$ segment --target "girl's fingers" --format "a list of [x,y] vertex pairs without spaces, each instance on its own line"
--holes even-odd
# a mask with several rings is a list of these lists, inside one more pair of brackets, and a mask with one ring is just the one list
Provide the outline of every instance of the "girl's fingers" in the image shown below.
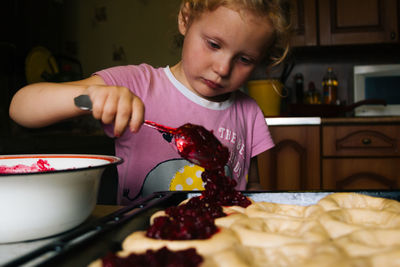
[[107,99],[107,95],[97,90],[93,90],[93,88],[91,93],[89,90],[90,94],[89,95],[92,102],[92,116],[96,119],[100,120],[102,119],[103,109],[105,105]]
[[132,111],[130,120],[130,124],[129,126],[131,131],[133,132],[137,132],[142,124],[144,120],[144,118],[145,108],[143,103],[139,97],[135,96],[132,102]]
[[114,135],[117,137],[121,136],[128,125],[132,132],[137,132],[144,120],[144,105],[140,98],[133,94],[127,88],[123,87],[97,86],[88,88],[88,93],[92,101],[92,113],[93,117],[100,120],[105,124],[114,123]]
[[117,110],[119,106],[119,99],[117,95],[108,95],[107,100],[105,101],[101,117],[102,122],[105,124],[109,124],[113,122],[114,121],[117,114]]
[[131,96],[127,97],[121,97],[118,102],[118,106],[115,118],[114,129],[114,135],[118,137],[122,135],[129,123],[131,114],[131,105],[132,99],[131,101]]

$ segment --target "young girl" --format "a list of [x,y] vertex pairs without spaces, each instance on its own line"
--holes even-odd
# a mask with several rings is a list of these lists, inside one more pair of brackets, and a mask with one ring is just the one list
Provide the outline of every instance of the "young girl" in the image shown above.
[[[93,104],[92,115],[103,123],[105,132],[111,137],[115,137],[116,155],[124,159],[124,163],[118,166],[119,180],[118,203],[125,205],[138,197],[155,191],[170,190],[202,190],[203,186],[200,176],[202,168],[192,164],[181,158],[171,144],[171,137],[148,127],[140,127],[145,119],[172,127],[178,127],[186,123],[198,124],[213,132],[223,145],[229,148],[230,158],[225,169],[227,174],[237,181],[237,190],[260,189],[256,161],[258,155],[271,148],[273,144],[263,114],[254,100],[238,90],[244,84],[258,64],[267,57],[282,60],[288,49],[285,21],[278,0],[183,0],[178,17],[178,30],[184,37],[181,60],[173,67],[154,68],[146,64],[114,67],[97,72],[89,78],[79,81],[58,84],[50,83],[41,83],[28,85],[17,92],[12,101],[10,108],[10,116],[18,123],[26,127],[42,127],[59,121],[88,113],[74,106],[74,97],[84,94],[89,95]],[[274,51],[283,51],[280,55]]]

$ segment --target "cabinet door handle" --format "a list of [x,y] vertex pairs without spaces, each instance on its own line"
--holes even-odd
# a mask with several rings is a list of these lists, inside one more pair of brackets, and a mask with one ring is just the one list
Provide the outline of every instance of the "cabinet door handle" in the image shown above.
[[372,142],[373,141],[369,138],[364,138],[361,140],[362,144],[366,145],[370,145]]

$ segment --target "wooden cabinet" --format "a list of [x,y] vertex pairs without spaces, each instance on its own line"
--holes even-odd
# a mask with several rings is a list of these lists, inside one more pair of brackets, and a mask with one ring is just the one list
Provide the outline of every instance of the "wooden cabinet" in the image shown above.
[[275,143],[275,147],[268,151],[263,157],[259,157],[258,162],[261,187],[265,190],[299,190],[320,189],[320,127],[318,126],[270,126],[270,131]]
[[323,170],[323,183],[322,188],[329,190],[366,189],[398,189],[400,185],[399,180],[399,171],[400,159],[396,158],[390,158],[386,159],[380,158],[367,158],[363,159],[359,158],[343,158],[339,159],[324,159],[322,168]]
[[324,0],[319,0],[319,21],[320,45],[351,44],[389,43],[398,41],[397,0],[332,0],[328,1]]
[[400,126],[396,125],[338,125],[336,126],[322,126],[322,175],[323,179],[322,188],[330,190],[341,189],[398,189],[400,185]]
[[399,141],[400,133],[400,126],[392,125],[339,125],[335,126],[323,126],[322,136],[323,140],[323,155],[327,157],[332,157],[336,156],[343,157],[377,157],[382,156],[391,157],[400,156],[400,145]]
[[265,190],[344,190],[367,189],[400,189],[400,117],[381,118],[330,118],[322,119],[320,125],[307,125],[269,126],[270,131],[275,143],[275,147],[260,156],[258,160],[261,187]]
[[291,42],[292,46],[313,46],[317,45],[317,21],[316,4],[316,0],[295,0],[290,2],[291,6],[290,18],[294,32]]
[[292,41],[293,46],[333,45],[362,44],[391,43],[398,42],[398,4],[397,0],[295,0],[291,2],[292,6],[291,19],[295,32]]

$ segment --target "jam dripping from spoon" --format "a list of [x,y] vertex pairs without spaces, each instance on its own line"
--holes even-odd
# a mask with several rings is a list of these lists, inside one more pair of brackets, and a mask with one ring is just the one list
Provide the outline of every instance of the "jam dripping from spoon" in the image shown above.
[[214,170],[223,168],[229,157],[229,152],[227,148],[221,144],[219,140],[214,136],[212,131],[209,131],[202,126],[192,124],[188,123],[176,128],[167,127],[151,121],[146,120],[144,124],[160,131],[169,133],[173,135],[175,144],[179,154],[185,159],[206,169]]

